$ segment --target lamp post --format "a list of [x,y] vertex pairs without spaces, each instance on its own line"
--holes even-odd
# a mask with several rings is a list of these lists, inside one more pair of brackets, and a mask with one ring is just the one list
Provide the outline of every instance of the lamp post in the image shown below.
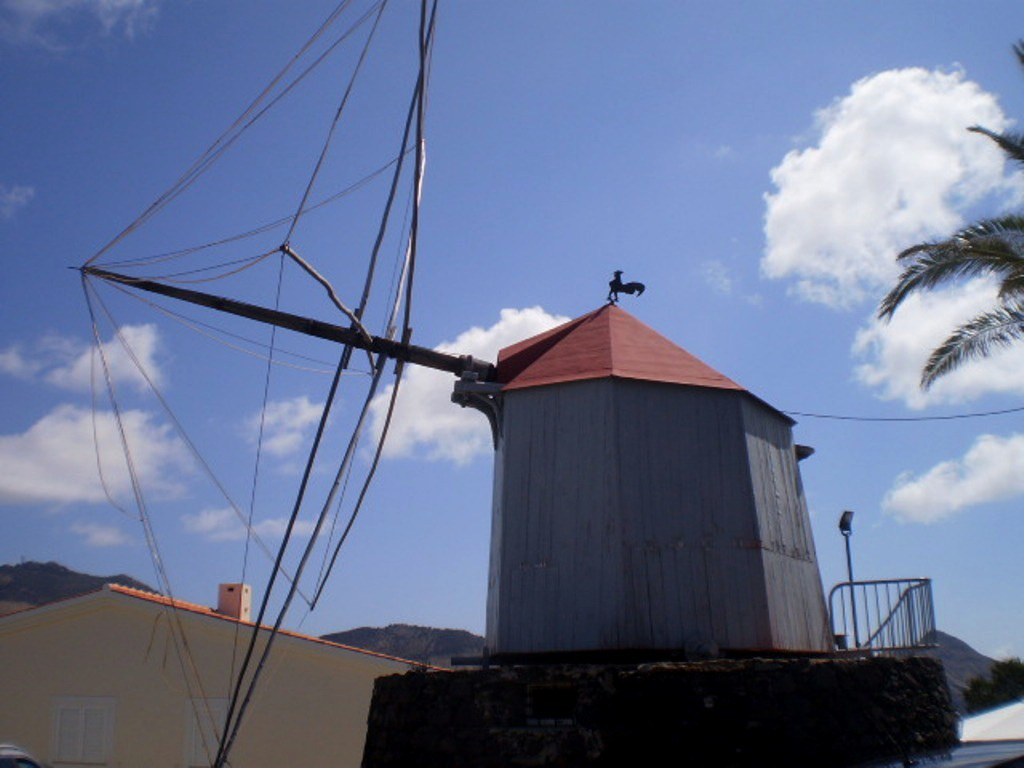
[[854,511],[847,510],[842,513],[839,523],[839,529],[844,538],[845,543],[848,572],[848,582],[850,586],[851,610],[852,614],[855,648],[860,648],[856,604],[856,597],[853,582],[853,576],[851,546],[850,541],[852,534],[852,522]]

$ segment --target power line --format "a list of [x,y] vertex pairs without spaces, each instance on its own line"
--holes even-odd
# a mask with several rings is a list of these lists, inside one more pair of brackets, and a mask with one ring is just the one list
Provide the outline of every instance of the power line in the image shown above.
[[788,415],[800,417],[872,423],[905,423],[959,420],[995,416],[1016,413],[1024,411],[1024,406],[1005,409],[947,415],[937,415],[913,417],[877,417],[853,415],[825,414],[783,410],[782,412]]
[[1024,411],[1024,406],[1012,408],[959,414],[909,417],[878,417],[854,415],[826,414],[784,410],[780,411],[788,416],[860,422],[891,423],[904,423],[959,420],[987,417],[1017,413]]

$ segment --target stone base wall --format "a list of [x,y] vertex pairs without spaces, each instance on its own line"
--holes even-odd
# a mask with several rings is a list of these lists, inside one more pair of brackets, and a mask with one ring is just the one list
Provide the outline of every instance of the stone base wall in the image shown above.
[[940,662],[929,658],[740,660],[615,666],[588,665],[528,666],[445,672],[414,672],[377,679],[371,706],[363,768],[555,766],[763,766],[768,765],[849,766],[871,760],[946,748],[956,742],[956,720]]

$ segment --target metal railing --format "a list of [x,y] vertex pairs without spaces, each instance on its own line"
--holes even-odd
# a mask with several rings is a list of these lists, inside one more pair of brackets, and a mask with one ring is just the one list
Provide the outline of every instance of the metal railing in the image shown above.
[[829,596],[830,627],[838,648],[865,651],[895,651],[931,647],[935,645],[935,619],[930,578],[843,582],[833,587]]

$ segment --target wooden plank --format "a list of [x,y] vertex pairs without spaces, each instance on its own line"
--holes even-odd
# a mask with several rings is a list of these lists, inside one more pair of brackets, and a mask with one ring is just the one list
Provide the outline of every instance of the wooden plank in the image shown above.
[[485,361],[478,361],[469,356],[457,356],[414,345],[363,333],[354,328],[348,328],[227,298],[144,279],[136,278],[93,267],[84,267],[81,271],[86,275],[243,317],[323,339],[382,354],[388,357],[460,375],[467,370],[476,373],[480,381],[494,381],[496,374],[496,366]]

